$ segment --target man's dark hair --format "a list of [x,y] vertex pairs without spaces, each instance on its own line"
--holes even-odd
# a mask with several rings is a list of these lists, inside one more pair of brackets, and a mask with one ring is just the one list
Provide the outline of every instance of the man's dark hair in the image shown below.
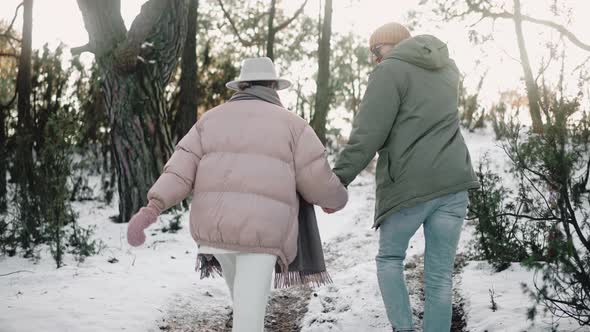
[[239,90],[244,90],[250,87],[255,86],[263,86],[269,88],[276,89],[277,87],[277,82],[275,81],[247,81],[249,82],[244,82],[238,83],[238,86]]

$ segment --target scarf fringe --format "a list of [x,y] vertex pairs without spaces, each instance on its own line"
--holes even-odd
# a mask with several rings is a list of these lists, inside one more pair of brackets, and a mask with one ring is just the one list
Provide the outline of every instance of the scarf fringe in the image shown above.
[[[334,284],[332,279],[327,271],[312,273],[300,271],[292,271],[290,272],[275,272],[274,288],[277,289],[301,286],[308,286],[317,287],[325,285]],[[222,277],[222,268],[215,256],[206,254],[198,254],[197,256],[195,272],[200,272],[200,279],[211,278],[218,276]]]
[[217,260],[213,255],[203,254],[198,254],[197,257],[195,271],[198,272],[200,271],[200,279],[208,278],[211,277],[215,277],[215,275],[222,276],[222,269],[220,264]]
[[302,286],[312,286],[317,287],[325,285],[333,284],[333,281],[327,271],[320,272],[316,273],[312,273],[300,271],[284,272],[276,272],[275,277],[274,288],[276,289],[293,287]]

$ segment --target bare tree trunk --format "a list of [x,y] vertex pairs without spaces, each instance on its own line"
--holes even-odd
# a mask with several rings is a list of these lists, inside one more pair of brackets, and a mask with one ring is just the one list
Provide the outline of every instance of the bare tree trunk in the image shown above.
[[17,121],[16,142],[15,160],[12,172],[16,184],[15,203],[18,209],[19,219],[22,223],[23,231],[20,237],[21,244],[26,248],[30,248],[32,243],[40,241],[39,228],[39,221],[34,210],[36,206],[34,193],[35,183],[34,177],[33,140],[31,100],[32,86],[31,78],[32,70],[31,66],[32,44],[32,20],[33,0],[25,0],[23,3],[24,7],[22,37],[17,80],[17,90],[18,94],[17,105],[18,120]]
[[274,26],[274,21],[276,13],[276,0],[271,0],[271,6],[269,11],[268,24],[267,30],[268,30],[266,50],[266,56],[274,61],[274,50],[275,36],[276,32]]
[[322,8],[323,8],[322,4],[322,0],[319,0],[318,20],[317,31],[317,41],[319,46],[321,43],[322,25]]
[[176,116],[175,127],[175,136],[178,141],[187,133],[197,120],[198,94],[197,88],[198,72],[196,43],[198,11],[199,0],[190,0],[189,4],[188,15],[187,32],[186,39],[182,56],[181,69],[179,101],[180,105]]
[[543,130],[543,126],[540,108],[540,103],[539,90],[533,75],[523,33],[522,26],[521,9],[520,0],[514,0],[514,21],[521,62],[523,69],[527,92],[530,113],[532,121],[533,131],[540,134]]
[[167,112],[164,91],[177,64],[186,39],[188,0],[151,0],[144,4],[140,13],[127,33],[120,11],[120,0],[78,0],[90,41],[88,45],[73,49],[73,52],[91,51],[96,55],[97,63],[102,75],[102,89],[106,107],[108,111],[113,152],[115,158],[118,178],[119,212],[118,221],[125,222],[141,207],[146,204],[146,194],[160,173],[172,150],[172,141],[167,119]]
[[327,116],[331,100],[332,94],[330,87],[330,46],[331,32],[332,10],[332,0],[326,0],[325,5],[321,39],[319,45],[319,52],[317,84],[315,103],[315,109],[313,117],[310,124],[324,145],[326,142],[326,124]]
[[8,168],[8,162],[9,158],[7,148],[7,130],[6,132],[7,113],[10,108],[8,107],[3,107],[6,105],[0,105],[0,214],[6,213],[7,209],[7,183],[6,179]]
[[32,176],[32,134],[31,129],[32,125],[31,102],[30,98],[32,89],[31,75],[32,73],[31,63],[32,49],[32,14],[33,0],[24,0],[23,25],[21,51],[19,59],[19,66],[17,78],[17,85],[18,97],[17,101],[18,119],[17,127],[20,144],[18,146],[18,155],[21,157],[17,160],[22,163],[16,167],[19,174],[28,177]]

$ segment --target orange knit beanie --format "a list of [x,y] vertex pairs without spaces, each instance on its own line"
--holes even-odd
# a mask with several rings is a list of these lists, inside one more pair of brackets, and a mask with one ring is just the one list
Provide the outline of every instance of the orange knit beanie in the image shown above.
[[395,22],[391,22],[380,27],[374,31],[369,40],[371,50],[375,45],[384,44],[388,44],[395,45],[404,40],[411,37],[409,30],[404,26],[400,24]]

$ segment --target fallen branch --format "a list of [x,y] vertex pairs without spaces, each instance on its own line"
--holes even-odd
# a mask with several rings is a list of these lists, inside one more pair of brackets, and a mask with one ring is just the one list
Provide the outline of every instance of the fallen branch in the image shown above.
[[[551,216],[543,217],[536,217],[528,215],[519,214],[511,213],[500,213],[502,214],[498,214],[490,216],[490,218],[497,219],[495,218],[508,217],[523,218],[532,221],[560,221],[560,219]],[[479,216],[474,216],[472,217],[468,217],[464,219],[470,221],[479,219]]]
[[33,271],[25,270],[20,270],[12,272],[5,274],[0,274],[0,277],[6,276],[14,274],[27,272],[29,273],[33,273]]

